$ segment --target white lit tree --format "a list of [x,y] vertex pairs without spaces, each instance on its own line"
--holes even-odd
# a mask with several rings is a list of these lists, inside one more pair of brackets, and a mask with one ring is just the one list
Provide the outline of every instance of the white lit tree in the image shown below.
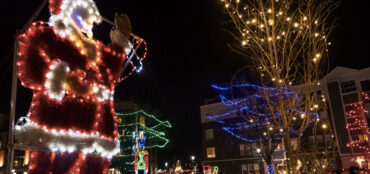
[[[277,88],[277,105],[271,105],[272,101],[268,92],[264,92],[263,96],[267,102],[266,108],[271,115],[275,118],[279,117],[279,126],[284,134],[283,137],[288,158],[288,173],[295,173],[298,159],[302,156],[301,141],[303,140],[298,136],[296,141],[297,149],[293,149],[292,142],[292,137],[289,131],[296,116],[293,112],[285,112],[289,109],[294,110],[300,109],[303,113],[302,116],[302,121],[297,131],[298,135],[302,134],[309,126],[310,121],[322,104],[318,103],[319,99],[314,95],[319,85],[318,81],[322,74],[322,69],[326,68],[328,44],[329,46],[328,37],[332,30],[334,21],[331,15],[333,11],[340,3],[334,0],[306,0],[302,1],[298,0],[221,0],[224,4],[226,11],[235,27],[230,32],[233,37],[238,40],[240,44],[229,46],[235,51],[245,56],[251,60],[260,78],[261,85],[267,87],[273,87]],[[298,97],[288,101],[284,99],[284,87],[294,88],[297,93]]]

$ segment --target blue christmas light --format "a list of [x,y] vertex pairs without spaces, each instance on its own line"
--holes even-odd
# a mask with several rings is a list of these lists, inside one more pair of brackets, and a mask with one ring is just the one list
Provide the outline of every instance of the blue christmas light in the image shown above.
[[[238,105],[238,104],[246,102],[250,100],[251,99],[263,99],[265,96],[255,94],[241,99],[233,99],[236,101],[231,101],[233,100],[229,99],[223,95],[220,95],[220,100],[221,100],[223,104],[228,105]],[[293,95],[298,99],[298,95],[294,92],[296,91],[285,91],[282,93],[284,96]],[[269,95],[269,97],[276,97],[280,94],[278,93],[273,94]]]
[[[233,88],[241,88],[250,87],[255,89],[266,90],[272,91],[278,89],[274,87],[263,87],[258,85],[247,83],[240,83],[238,84],[231,85],[229,86],[223,87],[216,85],[215,84],[211,85],[211,87],[218,90],[225,91],[229,90]],[[286,87],[282,87],[281,89],[287,89]]]
[[272,164],[267,164],[268,169],[268,173],[270,174],[274,174],[274,169]]
[[[222,94],[220,96],[221,101],[224,105],[232,108],[231,110],[220,114],[214,115],[208,115],[204,118],[215,121],[221,124],[221,128],[226,132],[236,138],[246,142],[255,142],[263,140],[267,140],[271,137],[281,137],[286,133],[281,131],[276,133],[272,132],[267,136],[260,139],[256,138],[252,138],[244,137],[240,135],[240,130],[254,128],[258,126],[266,128],[273,122],[280,118],[281,114],[279,112],[271,113],[266,113],[264,108],[267,102],[264,95],[254,94],[242,98],[233,100],[229,99]],[[282,87],[281,93],[274,91],[279,88],[267,87],[262,87],[258,85],[247,83],[241,83],[224,87],[216,85],[212,85],[213,88],[220,91],[224,93],[233,88],[248,88],[245,90],[250,90],[251,92],[256,93],[262,90],[267,90],[272,100],[280,95],[284,98],[289,98],[289,96],[292,96],[296,99],[293,107],[298,107],[300,103],[299,98],[297,94],[294,90],[290,90],[286,87]],[[240,113],[238,112],[242,112],[244,116],[248,117],[248,114],[258,118],[256,123],[246,121],[242,122],[228,124],[227,121],[231,118],[236,117],[235,113]],[[310,117],[309,123],[311,123],[320,117],[318,113],[306,113],[303,111],[296,109],[288,109],[284,112],[296,115],[304,114]],[[299,127],[296,127],[297,130],[291,129],[288,130],[289,134],[293,135],[295,137],[303,136],[303,132],[298,135],[299,131]],[[258,104],[248,105],[247,101],[253,100],[259,102]],[[267,101],[271,104],[275,103],[272,101]]]

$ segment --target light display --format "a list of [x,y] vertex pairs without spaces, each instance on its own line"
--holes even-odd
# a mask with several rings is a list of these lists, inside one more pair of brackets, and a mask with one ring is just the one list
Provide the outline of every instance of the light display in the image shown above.
[[[165,148],[169,142],[166,134],[167,130],[173,126],[167,121],[160,121],[157,117],[142,110],[132,112],[128,113],[116,113],[119,121],[118,126],[119,133],[120,139],[120,155],[115,155],[112,161],[112,166],[120,169],[122,173],[130,169],[135,169],[136,162],[135,161],[139,159],[139,149],[145,145],[145,149],[149,150],[155,148]],[[141,138],[139,137],[144,136]]]
[[148,172],[149,160],[148,162],[149,155],[148,151],[145,150],[145,141],[146,137],[145,137],[143,132],[140,132],[139,136],[137,139],[137,150],[135,153],[135,166],[134,166],[136,174],[147,174]]
[[[131,138],[135,139],[138,135],[136,132],[136,127],[139,127],[146,135],[146,144],[145,148],[148,149],[157,147],[159,148],[163,148],[169,143],[169,139],[167,137],[166,139],[166,134],[164,131],[160,131],[160,129],[164,129],[172,127],[170,123],[167,121],[162,121],[157,118],[153,115],[149,114],[142,110],[141,110],[129,113],[116,113],[116,115],[124,121],[127,123],[123,123],[118,125],[118,127],[123,129],[122,131],[121,138]],[[143,124],[136,121],[135,117],[137,117],[138,116],[144,116],[140,118],[146,118]],[[132,146],[128,147],[130,150]],[[133,155],[131,154],[125,154],[128,155]]]
[[[102,18],[93,0],[49,0],[49,9],[51,14],[50,21],[46,23],[41,21],[33,23],[25,33],[21,33],[18,38],[19,46],[17,53],[18,59],[17,64],[19,77],[23,86],[33,90],[33,97],[28,116],[20,119],[15,131],[17,143],[23,146],[52,151],[32,151],[29,168],[29,174],[56,173],[106,173],[111,157],[119,152],[119,141],[117,127],[117,119],[113,105],[113,97],[115,85],[128,77],[132,72],[141,68],[137,68],[132,58],[137,59],[140,65],[146,54],[146,44],[144,40],[132,34],[130,24],[127,16],[115,15],[116,27],[110,33],[112,44],[106,45],[93,38],[92,28],[94,23],[100,23]],[[126,66],[132,66],[132,71],[127,75],[123,76]],[[144,50],[143,56],[139,57],[136,52],[139,48]]]
[[[276,88],[267,88],[259,86],[254,84],[245,83],[241,83],[236,85],[232,85],[228,87],[221,87],[216,85],[212,85],[213,88],[221,91],[220,98],[224,105],[229,108],[224,112],[216,115],[207,115],[206,118],[218,122],[222,124],[222,129],[237,138],[247,142],[255,142],[260,140],[257,138],[251,138],[251,139],[238,135],[242,129],[252,129],[258,127],[268,127],[270,134],[273,130],[275,133],[270,135],[282,136],[284,132],[280,129],[276,129],[280,126],[273,124],[277,121],[281,121],[279,117],[280,115],[276,109],[275,113],[269,113],[263,108],[268,107],[267,101],[265,100],[263,91],[269,91],[268,95],[273,99],[269,101],[270,105],[271,105],[275,102],[273,96],[275,96],[275,100],[277,99],[277,95]],[[289,100],[296,99],[296,104],[291,107],[284,112],[290,112],[296,115],[296,118],[306,119],[302,116],[308,116],[310,123],[317,120],[319,118],[319,114],[316,112],[306,113],[300,110],[298,106],[299,103],[298,96],[294,90],[288,90],[288,88],[284,87],[285,92],[282,93],[286,95],[281,98]],[[237,99],[228,99],[223,93],[227,92],[232,88],[242,88],[246,90],[251,90],[247,93],[253,93],[252,95],[248,95]],[[244,120],[240,122],[227,123],[227,119],[235,117],[235,115],[242,115],[248,118],[248,123]],[[293,127],[288,130],[291,134],[296,134],[298,131]],[[304,120],[291,119],[290,122],[299,122]],[[301,136],[300,134],[295,136]]]
[[[289,130],[294,121],[296,125],[300,124],[297,134],[304,133],[311,124],[311,118],[305,118],[301,119],[293,112],[285,112],[292,109],[292,105],[298,104],[298,108],[305,113],[309,113],[313,111],[318,110],[319,106],[315,107],[318,101],[314,94],[320,90],[319,81],[323,76],[325,72],[323,70],[327,69],[328,53],[330,46],[329,37],[333,28],[335,19],[332,13],[339,5],[340,1],[330,0],[220,0],[225,9],[228,19],[228,25],[232,27],[227,30],[229,35],[236,41],[229,44],[232,50],[249,60],[250,64],[250,72],[256,75],[254,79],[258,81],[263,87],[268,86],[276,89],[277,96],[263,95],[267,102],[265,106],[268,113],[272,113],[276,118],[281,118],[280,125],[276,129],[282,128],[285,134],[283,138],[286,150],[290,160],[286,163],[288,167],[286,172],[289,174],[298,172],[295,167],[297,165],[296,161],[304,156],[310,156],[310,154],[301,148],[302,138],[295,135],[290,135]],[[293,100],[287,101],[282,93],[285,91],[282,87],[287,87],[298,88],[300,103]],[[289,144],[292,139],[297,139],[299,149],[295,149]],[[274,101],[281,104],[273,107],[269,107],[269,101]],[[317,169],[324,171],[328,169],[328,164],[326,167],[316,166]],[[275,115],[277,109],[281,115]],[[236,73],[233,78],[238,79]],[[333,164],[333,160],[326,160]],[[305,162],[303,167],[308,167]],[[248,77],[240,77],[243,78],[251,79]]]
[[369,165],[370,159],[370,153],[369,138],[370,134],[367,120],[368,110],[366,106],[370,101],[369,93],[362,92],[361,95],[361,101],[353,103],[346,107],[346,127],[349,133],[350,142],[346,146],[352,148],[355,154],[361,154],[363,155],[352,158],[352,161],[359,163],[359,166],[363,166],[368,172],[370,169]]
[[[298,95],[294,90],[287,87],[277,88],[259,86],[255,84],[245,83],[239,83],[225,87],[221,87],[217,85],[212,85],[213,88],[220,92],[220,99],[226,108],[216,115],[207,115],[205,118],[219,123],[221,130],[241,141],[249,143],[257,143],[259,147],[257,151],[265,160],[267,164],[269,173],[274,173],[274,168],[272,162],[275,161],[276,157],[281,157],[281,155],[275,156],[275,160],[271,157],[275,150],[275,149],[282,141],[283,136],[288,134],[295,139],[304,135],[298,131],[302,123],[306,121],[310,124],[320,119],[317,110],[307,113],[301,110],[302,106]],[[280,112],[289,113],[293,115],[292,119],[288,120],[290,127],[285,129],[281,126],[283,121]],[[281,112],[277,106],[281,103],[294,103]],[[226,96],[234,96],[236,99],[230,99]],[[267,95],[269,100],[264,97]],[[281,101],[278,99],[284,99]],[[270,112],[272,110],[275,112]]]

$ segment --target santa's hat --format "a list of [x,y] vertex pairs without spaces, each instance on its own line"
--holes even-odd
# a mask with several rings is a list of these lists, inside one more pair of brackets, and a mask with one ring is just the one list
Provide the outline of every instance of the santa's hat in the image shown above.
[[57,14],[61,13],[61,6],[64,0],[49,0],[49,10],[51,15],[59,15]]

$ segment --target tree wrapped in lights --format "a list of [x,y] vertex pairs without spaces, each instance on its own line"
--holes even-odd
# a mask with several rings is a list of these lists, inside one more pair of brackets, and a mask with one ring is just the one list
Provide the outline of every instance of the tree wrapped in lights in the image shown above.
[[113,97],[115,85],[126,78],[125,68],[130,66],[132,71],[139,70],[133,60],[142,61],[145,57],[145,52],[141,58],[134,51],[145,41],[131,33],[131,23],[126,15],[116,15],[114,27],[110,33],[111,43],[107,45],[93,38],[92,28],[94,23],[100,23],[102,18],[93,0],[49,0],[49,9],[51,14],[50,21],[46,23],[42,21],[34,22],[25,32],[20,34],[18,38],[17,63],[18,75],[23,86],[33,90],[33,96],[31,106],[28,115],[20,120],[15,132],[18,145],[33,149],[29,170],[29,174],[56,173],[107,173],[111,157],[119,152],[119,143],[116,119],[113,104]]
[[346,123],[347,121],[346,128],[348,129],[350,136],[350,142],[346,146],[353,149],[352,153],[358,153],[362,154],[362,157],[356,157],[351,160],[355,161],[359,161],[360,163],[359,165],[364,167],[368,172],[370,169],[369,165],[370,161],[370,154],[369,137],[370,135],[368,123],[366,115],[368,114],[368,110],[366,106],[370,101],[369,94],[363,92],[361,95],[361,100],[346,107]]
[[118,127],[120,138],[121,151],[120,154],[115,156],[112,163],[113,167],[118,166],[123,173],[128,170],[134,168],[136,159],[135,156],[140,148],[141,146],[138,140],[142,132],[145,136],[145,149],[149,150],[156,148],[164,148],[169,143],[169,139],[165,136],[168,129],[172,127],[168,121],[163,121],[159,120],[155,115],[149,114],[142,110],[133,112],[127,113],[116,113],[119,122]]
[[[283,147],[279,147],[280,154],[274,154],[276,148],[283,142],[282,140],[285,135],[282,117],[278,111],[279,101],[279,94],[277,88],[269,88],[247,83],[240,83],[235,85],[224,87],[213,85],[213,88],[221,92],[220,99],[226,107],[226,112],[216,115],[209,115],[205,118],[218,122],[224,131],[238,139],[248,143],[257,143],[259,152],[267,164],[269,173],[274,173],[275,170],[272,162],[278,158],[282,158],[285,154]],[[293,90],[283,87],[283,102],[288,103],[295,102],[295,104],[290,106],[285,112],[293,115],[288,131],[289,136],[297,140],[301,135],[298,130],[299,130],[302,123],[306,121],[306,117],[310,118],[309,123],[315,123],[318,118],[318,113],[306,113],[300,110],[298,96]],[[274,113],[270,112],[270,108],[267,108],[268,103],[275,109]],[[230,96],[235,94],[230,94],[231,91],[237,95],[236,99],[230,99]],[[294,142],[288,145],[294,149],[296,145]],[[269,101],[264,97],[265,93],[269,95]]]
[[[236,29],[230,31],[231,35],[241,44],[231,45],[232,49],[252,60],[255,68],[261,78],[260,83],[264,86],[272,86],[277,88],[278,97],[277,98],[280,104],[276,107],[270,104],[271,100],[268,93],[265,92],[264,97],[268,103],[266,107],[276,118],[275,112],[281,113],[282,128],[284,133],[284,141],[287,153],[290,159],[288,169],[295,170],[296,162],[295,156],[300,152],[301,137],[297,139],[298,149],[294,151],[289,145],[292,139],[289,129],[291,126],[291,121],[296,116],[290,112],[284,112],[291,107],[292,111],[297,106],[302,106],[301,111],[308,114],[315,111],[319,105],[313,94],[319,85],[318,81],[321,76],[321,70],[325,67],[328,45],[328,37],[333,27],[332,23],[328,23],[331,17],[332,11],[338,6],[339,2],[334,0],[307,0],[303,1],[291,0],[221,0],[223,3]],[[294,90],[297,91],[299,104],[295,106],[296,101],[284,102],[284,87],[288,87],[293,85],[300,87]],[[304,117],[301,125],[297,131],[298,134],[303,133],[309,125],[311,117]]]

